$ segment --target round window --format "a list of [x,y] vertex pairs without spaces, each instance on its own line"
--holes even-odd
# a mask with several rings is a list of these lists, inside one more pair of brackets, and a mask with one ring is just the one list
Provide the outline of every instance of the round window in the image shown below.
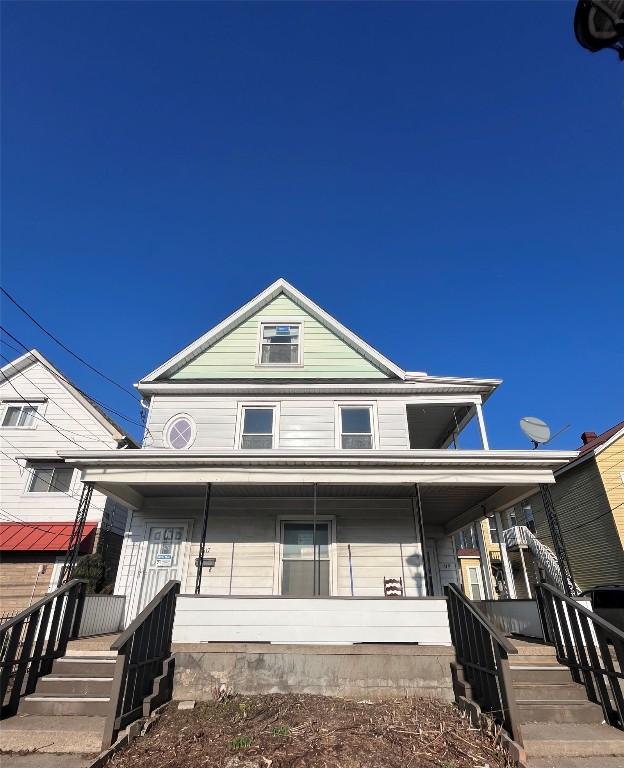
[[194,436],[194,425],[189,416],[176,416],[170,423],[166,432],[167,443],[173,448],[178,449],[182,449],[186,448],[193,442]]

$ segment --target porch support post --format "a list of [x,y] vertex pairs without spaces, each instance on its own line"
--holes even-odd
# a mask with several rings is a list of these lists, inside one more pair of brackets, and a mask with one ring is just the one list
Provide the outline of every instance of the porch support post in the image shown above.
[[482,520],[480,519],[475,522],[475,527],[480,555],[480,559],[483,583],[486,597],[489,600],[494,599],[494,593],[492,585],[491,565],[485,545],[483,535],[482,524]]
[[424,527],[422,506],[419,485],[415,484],[411,500],[415,531],[416,535],[420,541],[422,562],[424,574],[424,583],[426,596],[433,596],[434,591],[427,555]]
[[476,413],[480,432],[482,444],[483,449],[489,450],[489,444],[487,436],[481,403],[476,403],[475,406]]
[[313,595],[316,596],[320,593],[320,564],[319,562],[318,585],[317,582],[317,569],[316,546],[316,535],[317,513],[317,483],[313,483],[313,488]]
[[506,546],[500,512],[494,514],[495,519],[501,555],[501,560],[505,582],[507,595],[509,599],[516,599],[516,593],[512,570]]
[[208,521],[211,495],[211,483],[207,483],[205,493],[202,529],[199,550],[199,555],[197,561],[196,576],[195,593],[196,595],[200,594],[203,571],[203,564],[207,531],[207,525]]
[[529,580],[523,552],[523,548],[521,544],[519,547],[519,551],[522,567],[525,585],[529,599],[532,599],[532,593],[530,584],[530,580]]

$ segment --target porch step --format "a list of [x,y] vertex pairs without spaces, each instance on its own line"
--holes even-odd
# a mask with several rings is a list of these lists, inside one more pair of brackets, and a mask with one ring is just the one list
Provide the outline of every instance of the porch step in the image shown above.
[[54,661],[52,668],[52,675],[57,676],[82,677],[109,677],[113,675],[116,657],[99,657],[87,656],[75,657],[63,657]]
[[88,696],[97,697],[110,696],[113,677],[83,676],[78,677],[49,675],[38,680],[35,693],[39,695],[53,696],[57,695]]
[[21,713],[2,721],[0,732],[0,751],[11,752],[26,751],[30,752],[61,753],[96,754],[100,752],[105,722],[105,718],[96,716],[86,717],[46,716]]
[[88,696],[64,695],[48,695],[35,693],[23,698],[20,704],[19,712],[28,714],[58,716],[104,716],[108,713],[110,696]]
[[571,674],[568,668],[562,665],[510,665],[512,683],[559,684],[572,683],[573,681]]
[[[551,757],[557,758],[556,766],[567,765],[558,758],[575,757],[579,758],[624,756],[624,732],[608,725],[548,723],[529,723],[522,726],[524,745],[529,758],[529,768],[531,768],[533,758],[539,759]],[[624,764],[622,759],[619,764]]]
[[573,682],[567,682],[560,683],[551,683],[513,682],[513,689],[517,700],[534,700],[557,701],[565,702],[568,701],[587,701],[585,688],[581,685]]
[[522,723],[540,723],[549,725],[554,723],[599,724],[603,722],[604,716],[601,706],[583,699],[568,700],[526,699],[516,699]]

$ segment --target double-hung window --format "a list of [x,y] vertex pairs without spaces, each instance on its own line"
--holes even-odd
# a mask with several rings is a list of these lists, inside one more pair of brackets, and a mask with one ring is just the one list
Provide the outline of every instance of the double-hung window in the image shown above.
[[37,467],[32,470],[32,474],[28,486],[28,493],[67,493],[70,489],[73,472],[72,467]]
[[31,428],[35,426],[35,421],[38,410],[37,406],[24,403],[9,403],[6,408],[2,421],[1,427],[22,428]]
[[346,449],[370,449],[374,447],[373,410],[372,405],[339,405],[339,447]]
[[261,323],[260,335],[259,365],[287,366],[298,365],[302,364],[301,333],[301,323]]
[[241,412],[240,447],[244,449],[270,449],[275,446],[276,422],[276,406],[243,406]]

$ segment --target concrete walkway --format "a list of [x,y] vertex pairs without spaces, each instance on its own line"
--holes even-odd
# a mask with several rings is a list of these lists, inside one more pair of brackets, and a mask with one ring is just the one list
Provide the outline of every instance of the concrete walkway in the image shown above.
[[15,753],[0,753],[0,762],[12,768],[87,768],[97,755],[82,755],[50,753],[38,753],[19,754]]

